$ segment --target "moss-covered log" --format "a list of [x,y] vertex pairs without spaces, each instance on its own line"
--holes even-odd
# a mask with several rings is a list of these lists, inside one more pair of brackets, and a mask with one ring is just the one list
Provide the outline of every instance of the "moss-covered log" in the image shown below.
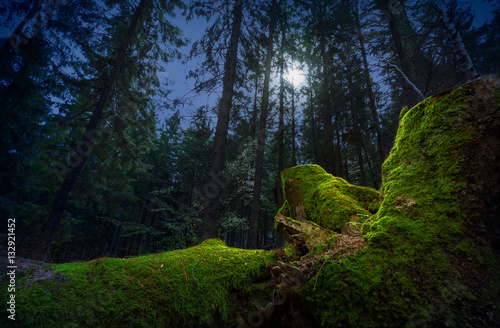
[[[103,258],[85,262],[44,265],[36,262],[29,264],[17,277],[15,322],[2,316],[2,327],[107,327],[179,327],[238,326],[238,314],[244,317],[249,300],[269,299],[272,290],[265,285],[252,284],[253,280],[259,276],[266,264],[275,261],[274,256],[268,252],[228,248],[221,240],[211,239],[197,246],[182,250],[123,259],[119,258]],[[7,303],[6,288],[2,287],[2,305]],[[2,311],[6,316],[11,313]]]
[[329,249],[335,245],[338,239],[338,237],[336,233],[328,229],[323,228],[313,222],[307,221],[297,221],[279,214],[275,218],[276,230],[287,242],[294,244],[298,251],[302,254],[310,252],[318,252],[318,247],[320,251]]
[[285,201],[279,213],[298,221],[308,220],[333,231],[356,235],[360,234],[355,223],[361,221],[372,213],[376,212],[380,204],[379,199],[379,192],[372,188],[356,186],[348,183],[343,179],[330,175],[317,165],[302,165],[281,172]]

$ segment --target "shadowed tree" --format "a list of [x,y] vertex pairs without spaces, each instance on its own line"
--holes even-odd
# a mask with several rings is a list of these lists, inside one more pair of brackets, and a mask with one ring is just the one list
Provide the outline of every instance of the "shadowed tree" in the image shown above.
[[[115,17],[111,21],[115,29],[110,35],[103,36],[104,46],[110,54],[106,65],[102,65],[103,61],[102,57],[97,56],[96,68],[101,75],[97,82],[94,96],[96,100],[90,117],[81,140],[76,147],[78,154],[66,170],[63,183],[55,199],[48,219],[39,237],[39,242],[32,257],[42,259],[48,254],[52,240],[59,226],[71,192],[89,157],[102,137],[102,129],[106,123],[106,112],[115,106],[130,106],[125,104],[120,104],[121,97],[117,96],[116,91],[119,85],[129,87],[134,86],[133,79],[143,73],[142,81],[138,84],[150,79],[143,75],[147,70],[132,66],[134,53],[133,48],[140,54],[145,56],[152,46],[146,41],[148,33],[159,31],[153,27],[156,19],[148,21],[146,17],[164,19],[164,12],[170,13],[176,7],[180,6],[181,2],[173,1],[166,3],[153,4],[154,0],[141,0],[134,10],[131,16],[128,10],[131,4],[122,3],[122,17]],[[121,119],[122,123],[115,123],[116,134],[125,142],[121,145],[130,151],[131,144],[121,137],[126,122]],[[178,41],[175,36],[178,32],[170,30],[173,39],[168,40],[174,43]],[[163,9],[162,14],[156,16],[153,12],[156,8]],[[171,24],[165,24],[165,28],[171,28]],[[146,22],[150,22],[148,26]]]
[[204,207],[203,216],[203,223],[201,235],[201,241],[211,238],[217,237],[217,224],[220,213],[220,203],[221,189],[224,184],[223,178],[224,162],[224,156],[226,151],[228,130],[229,123],[236,76],[236,69],[238,57],[238,48],[241,32],[241,25],[243,17],[243,0],[235,0],[232,15],[233,20],[230,39],[225,58],[224,69],[223,86],[214,140],[213,154],[209,174],[209,181],[206,186],[206,190],[205,195],[207,196]]
[[269,31],[267,43],[267,50],[265,66],[264,85],[259,126],[257,154],[255,169],[255,178],[254,183],[252,207],[248,240],[248,247],[256,248],[259,246],[258,237],[259,223],[260,203],[264,161],[264,154],[266,139],[267,122],[269,102],[269,94],[270,84],[271,66],[274,55],[274,50],[273,48],[277,17],[277,1],[273,0],[269,12]]

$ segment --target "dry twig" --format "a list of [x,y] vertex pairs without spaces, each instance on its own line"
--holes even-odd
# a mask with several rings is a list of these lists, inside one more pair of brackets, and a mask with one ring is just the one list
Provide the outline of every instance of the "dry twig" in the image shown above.
[[199,260],[199,258],[198,258],[195,264],[192,268],[192,275],[194,279],[195,280],[197,285],[199,285],[197,280],[194,275],[194,268],[197,264]]
[[185,264],[183,259],[182,262],[182,268],[184,276],[186,281],[188,281],[188,280],[185,269]]
[[257,253],[257,255],[258,253],[263,260],[265,264],[266,266],[267,264],[267,263],[265,259],[258,250]]
[[95,263],[91,266],[89,273],[89,278],[92,283],[93,281],[93,280],[91,276],[92,269],[100,260],[101,259],[97,259]]

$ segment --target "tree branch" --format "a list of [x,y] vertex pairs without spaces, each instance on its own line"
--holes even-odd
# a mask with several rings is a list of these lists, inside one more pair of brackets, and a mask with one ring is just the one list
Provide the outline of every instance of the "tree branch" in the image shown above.
[[406,81],[408,85],[412,87],[415,91],[421,98],[420,100],[422,101],[426,98],[425,97],[422,93],[416,86],[416,85],[412,83],[409,79],[400,68],[396,65],[390,63],[386,63],[391,67],[392,67],[397,70]]

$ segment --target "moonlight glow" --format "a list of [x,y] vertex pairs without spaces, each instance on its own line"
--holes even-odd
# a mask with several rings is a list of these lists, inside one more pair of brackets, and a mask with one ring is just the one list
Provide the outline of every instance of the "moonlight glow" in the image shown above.
[[294,67],[290,69],[289,68],[286,74],[284,75],[285,79],[291,83],[295,86],[299,86],[304,80],[304,75],[303,71],[295,67]]

